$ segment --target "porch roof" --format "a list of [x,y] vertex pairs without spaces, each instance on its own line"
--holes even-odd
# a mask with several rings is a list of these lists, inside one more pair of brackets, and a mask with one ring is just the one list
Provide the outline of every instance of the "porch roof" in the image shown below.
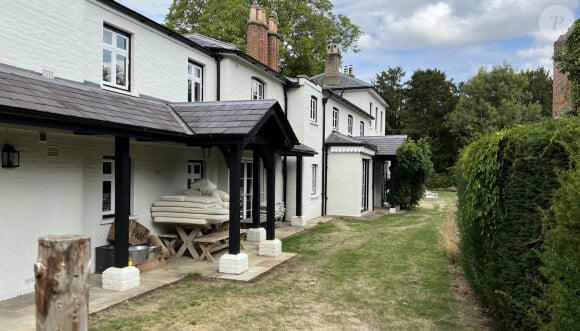
[[376,148],[377,153],[376,154],[377,156],[392,157],[396,157],[396,153],[398,148],[404,143],[407,138],[407,135],[386,135],[384,136],[370,136],[356,137],[355,140],[363,142],[374,145]]

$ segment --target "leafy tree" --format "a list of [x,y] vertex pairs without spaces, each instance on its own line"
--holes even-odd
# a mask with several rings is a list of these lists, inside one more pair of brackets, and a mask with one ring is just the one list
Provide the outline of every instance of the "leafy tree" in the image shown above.
[[386,72],[384,71],[377,75],[372,81],[372,83],[383,98],[389,102],[390,106],[386,110],[386,132],[389,134],[395,134],[400,133],[401,121],[400,115],[404,102],[404,84],[402,80],[405,75],[404,70],[400,67],[389,67]]
[[[403,209],[411,209],[417,206],[425,191],[425,182],[433,171],[433,165],[430,158],[431,154],[428,144],[425,139],[421,139],[416,142],[409,139],[397,149],[397,160],[393,165],[391,170],[395,179],[394,197],[397,204]],[[389,201],[391,200],[393,192],[389,192]],[[390,187],[390,183],[387,183],[387,187]]]
[[457,138],[462,146],[486,133],[493,132],[519,124],[535,122],[549,115],[542,110],[542,105],[537,101],[538,97],[533,95],[530,89],[530,82],[528,77],[525,73],[517,72],[508,62],[501,65],[497,65],[488,70],[484,67],[480,68],[477,74],[465,83],[460,85],[460,97],[454,111],[449,114],[447,123],[451,131]]
[[567,33],[565,46],[563,51],[554,54],[554,59],[558,64],[559,70],[564,73],[568,73],[568,79],[570,80],[572,87],[572,96],[571,94],[573,108],[577,111],[580,110],[580,61],[577,60],[580,58],[580,20],[576,20]]
[[358,26],[352,23],[348,17],[331,12],[334,4],[329,0],[198,0],[174,0],[165,19],[166,26],[181,33],[189,33],[196,32],[234,45],[242,50],[246,50],[246,27],[250,5],[255,2],[263,6],[268,10],[270,15],[277,17],[278,21],[278,32],[281,38],[280,49],[280,69],[283,74],[291,76],[304,75],[311,76],[322,72],[324,68],[324,59],[327,43],[337,43],[342,51],[358,51],[356,43],[362,33]]
[[445,73],[437,69],[416,70],[406,84],[404,106],[401,111],[401,131],[409,135],[414,139],[425,138],[429,142],[433,156],[433,163],[437,172],[443,172],[454,164],[457,158],[458,146],[453,135],[449,131],[445,121],[446,116],[454,110],[458,99],[456,86],[452,80],[448,80]]
[[529,84],[528,89],[531,93],[532,97],[531,102],[534,103],[539,103],[542,107],[542,115],[546,117],[552,117],[552,96],[553,98],[552,89],[552,85],[553,81],[548,72],[542,66],[534,70],[526,70],[521,73],[526,76]]

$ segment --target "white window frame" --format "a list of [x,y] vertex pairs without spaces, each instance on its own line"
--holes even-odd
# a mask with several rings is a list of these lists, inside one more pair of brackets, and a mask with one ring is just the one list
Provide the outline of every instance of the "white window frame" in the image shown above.
[[334,130],[338,130],[339,128],[339,109],[335,107],[333,107],[332,120],[332,127]]
[[[203,101],[203,93],[204,89],[203,84],[203,66],[190,61],[188,63],[188,102],[199,102]],[[196,98],[195,88],[197,82],[199,85],[199,93]]]
[[317,193],[317,188],[318,170],[318,164],[312,164],[311,170],[312,172],[312,180],[311,184],[312,186],[311,191],[311,195],[316,195]]
[[313,123],[317,123],[318,115],[317,109],[318,101],[316,97],[312,96],[311,95],[310,106],[310,119]]
[[200,160],[188,160],[187,165],[187,179],[186,186],[188,189],[191,188],[191,184],[198,180],[203,179],[205,174],[204,171],[204,162]]
[[383,112],[381,109],[380,114],[380,126],[379,128],[381,133],[383,133],[384,128],[383,121]]
[[347,133],[352,136],[353,134],[353,122],[354,120],[352,115],[348,115],[347,120]]
[[378,107],[376,107],[375,110],[375,130],[378,130],[378,118],[377,120],[378,114]]
[[[101,189],[101,209],[103,218],[113,218],[115,215],[115,162],[114,158],[108,157],[103,157],[101,165],[101,173],[102,177],[101,182],[102,182]],[[110,209],[105,210],[103,205],[105,198],[104,186],[106,182],[110,183],[111,196],[110,197]],[[109,163],[111,168],[111,174],[105,174],[105,163]]]
[[265,98],[265,84],[260,80],[258,78],[252,77],[251,84],[251,99],[254,100],[260,100]]
[[[130,34],[118,30],[106,25],[103,26],[102,57],[102,69],[103,73],[102,78],[102,84],[108,86],[128,91],[130,87],[130,68],[131,64],[130,55],[131,39]],[[118,74],[117,65],[118,67],[117,58],[120,56],[126,58],[125,65],[125,77],[124,84],[118,83],[116,78]],[[104,70],[105,72],[105,53],[110,52],[110,57],[111,65],[110,69],[109,80],[105,80]],[[125,49],[121,48],[117,46],[119,40],[125,40]],[[106,40],[105,36],[107,33],[111,33],[111,41],[110,45]]]
[[360,121],[360,129],[359,127],[360,132],[360,136],[364,136],[364,121]]

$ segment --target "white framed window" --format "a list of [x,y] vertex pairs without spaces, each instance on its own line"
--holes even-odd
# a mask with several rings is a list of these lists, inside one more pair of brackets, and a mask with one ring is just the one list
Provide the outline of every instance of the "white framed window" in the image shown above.
[[317,164],[313,164],[311,168],[312,170],[312,181],[311,186],[312,184],[311,193],[313,195],[315,195],[317,192],[317,186],[318,170],[318,166]]
[[265,98],[265,94],[264,83],[256,78],[252,78],[251,85],[251,99],[254,100],[259,99],[263,99]]
[[347,130],[348,134],[352,136],[353,132],[353,119],[352,115],[348,115],[347,126]]
[[196,181],[202,179],[204,176],[204,166],[203,161],[195,160],[189,160],[187,163],[187,189],[191,188],[191,184]]
[[197,64],[188,61],[188,102],[199,102],[203,101],[203,67]]
[[102,163],[102,214],[103,218],[110,218],[114,217],[115,211],[115,163],[114,158],[110,157],[104,157]]
[[316,97],[312,96],[310,102],[310,118],[312,122],[317,123],[317,115],[318,117],[317,108],[318,103]]
[[378,107],[376,107],[375,112],[375,130],[379,129],[378,128]]
[[130,35],[121,31],[105,25],[103,28],[103,52],[102,75],[102,83],[105,85],[125,90],[129,90],[130,59]]
[[339,109],[335,108],[333,108],[332,119],[332,127],[334,130],[338,130],[339,128]]
[[364,136],[364,123],[362,120],[360,123],[360,136]]
[[379,128],[381,133],[383,133],[383,127],[384,129],[383,122],[383,112],[381,109],[380,114],[380,126]]

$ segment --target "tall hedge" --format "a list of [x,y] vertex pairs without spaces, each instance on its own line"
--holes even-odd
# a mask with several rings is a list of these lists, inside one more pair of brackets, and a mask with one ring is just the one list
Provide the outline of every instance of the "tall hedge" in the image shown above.
[[574,157],[578,152],[577,142],[580,137],[580,120],[576,118],[562,118],[557,120],[549,120],[488,135],[474,142],[465,149],[458,163],[458,195],[459,199],[458,218],[461,234],[461,261],[467,276],[474,289],[502,327],[517,330],[534,330],[539,328],[537,319],[532,312],[537,309],[532,300],[543,295],[540,253],[542,252],[546,228],[542,220],[544,215],[549,212],[554,195],[560,185],[558,174],[575,166]]

